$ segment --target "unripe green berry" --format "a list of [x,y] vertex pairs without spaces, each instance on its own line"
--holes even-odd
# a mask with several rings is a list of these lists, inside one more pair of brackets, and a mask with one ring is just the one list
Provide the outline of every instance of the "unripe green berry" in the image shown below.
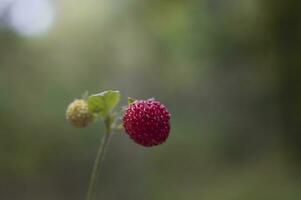
[[66,113],[66,117],[69,122],[73,125],[80,128],[88,126],[89,123],[93,121],[93,114],[89,112],[88,105],[86,101],[85,100],[77,99],[78,100],[74,100],[68,107]]

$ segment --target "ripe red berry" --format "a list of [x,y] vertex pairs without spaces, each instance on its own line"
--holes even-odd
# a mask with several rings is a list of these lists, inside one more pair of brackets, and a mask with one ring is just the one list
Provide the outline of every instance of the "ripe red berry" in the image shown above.
[[127,134],[137,143],[144,146],[148,147],[160,144],[164,142],[167,138],[169,134],[170,130],[170,114],[164,105],[163,106],[160,102],[153,99],[147,100],[140,100],[136,101],[128,106],[124,114],[123,119],[123,125]]

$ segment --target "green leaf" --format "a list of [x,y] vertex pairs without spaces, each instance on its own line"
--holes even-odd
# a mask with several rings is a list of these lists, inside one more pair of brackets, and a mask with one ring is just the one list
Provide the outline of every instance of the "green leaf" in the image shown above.
[[89,96],[88,101],[88,103],[89,111],[102,117],[106,117],[115,106],[116,106],[120,99],[120,93],[119,91],[115,91],[110,90],[97,94],[96,94]]
[[128,104],[131,104],[135,102],[137,100],[130,97],[128,97]]

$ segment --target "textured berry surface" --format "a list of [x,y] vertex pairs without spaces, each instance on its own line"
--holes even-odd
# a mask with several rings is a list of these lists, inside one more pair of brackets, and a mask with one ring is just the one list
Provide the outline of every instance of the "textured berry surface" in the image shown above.
[[78,99],[74,101],[68,106],[66,113],[66,117],[68,121],[72,124],[77,127],[84,127],[88,126],[89,123],[93,121],[93,116],[89,111],[87,102],[83,100],[78,100]]
[[170,130],[170,114],[164,105],[163,105],[158,101],[151,99],[147,100],[140,100],[136,101],[128,106],[124,114],[123,119],[123,124],[126,132],[135,142],[144,146],[148,147],[160,144],[164,142],[167,138],[169,134]]

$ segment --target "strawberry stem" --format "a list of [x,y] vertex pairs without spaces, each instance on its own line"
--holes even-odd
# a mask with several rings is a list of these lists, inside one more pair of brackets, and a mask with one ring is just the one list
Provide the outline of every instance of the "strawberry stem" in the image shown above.
[[104,124],[105,122],[106,131],[104,135],[102,137],[100,145],[98,149],[96,157],[94,163],[91,177],[86,198],[86,200],[93,200],[95,196],[97,183],[97,180],[100,173],[100,169],[103,161],[104,159],[105,153],[107,149],[110,140],[111,134],[111,119],[109,116],[105,119]]

